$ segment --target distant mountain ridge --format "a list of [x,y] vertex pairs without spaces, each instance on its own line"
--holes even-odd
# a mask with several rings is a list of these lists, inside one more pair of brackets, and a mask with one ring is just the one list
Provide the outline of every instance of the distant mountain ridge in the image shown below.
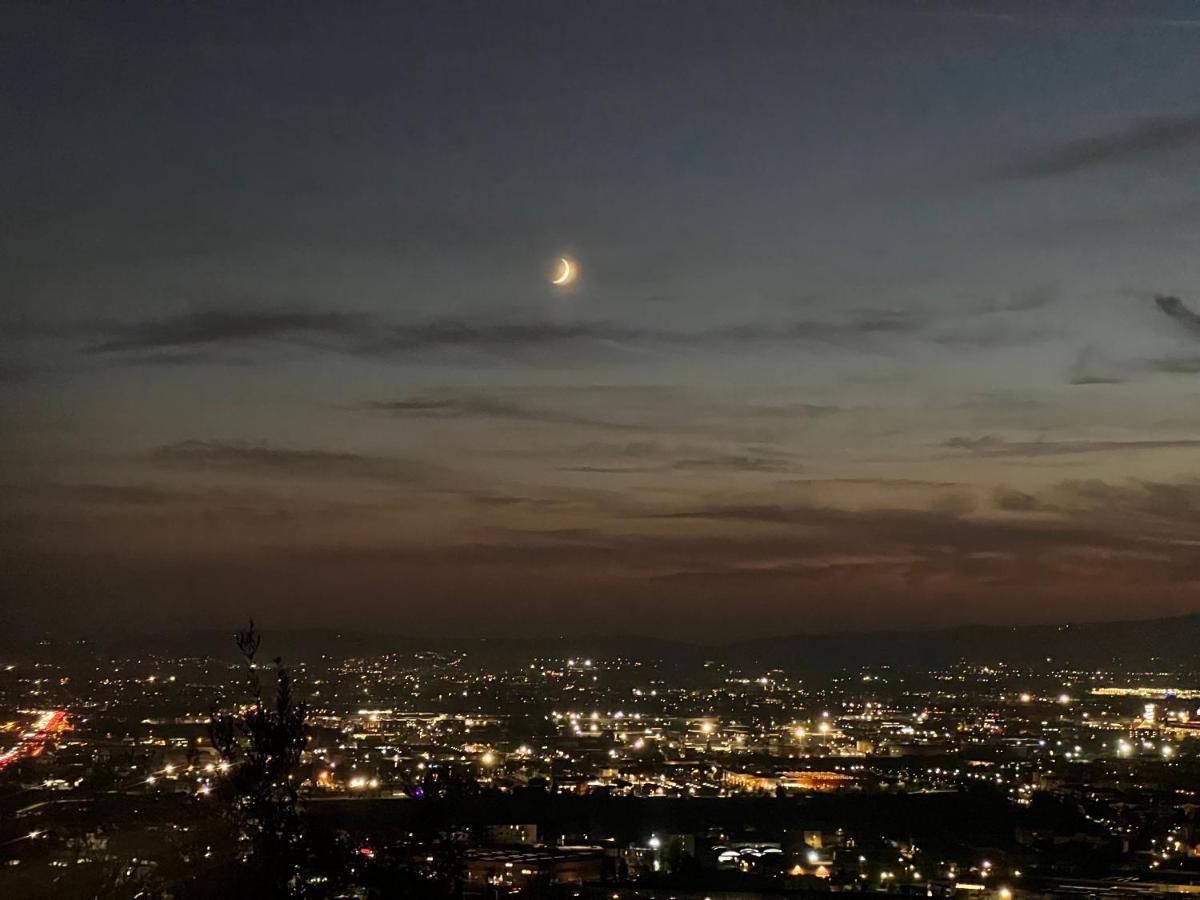
[[[622,657],[686,665],[712,660],[765,668],[818,671],[885,665],[909,668],[931,668],[964,660],[981,664],[1001,661],[1024,665],[1053,661],[1085,667],[1101,667],[1116,661],[1175,669],[1190,666],[1200,670],[1200,613],[1169,618],[1051,625],[972,625],[920,631],[844,632],[767,637],[722,644],[702,644],[639,636],[577,636],[513,638],[433,638],[396,634],[325,629],[275,629],[264,623],[264,652],[296,662],[322,658],[421,652],[464,653],[473,660],[500,663],[542,657]],[[61,655],[65,651],[118,655],[139,654],[233,658],[232,630],[112,637],[83,642],[57,639],[41,648]],[[36,655],[37,649],[27,643],[9,645],[9,652]]]
[[1115,662],[1149,664],[1160,662],[1173,668],[1188,664],[1200,669],[1200,613],[1170,618],[1049,625],[969,625],[934,631],[853,633],[843,632],[799,640],[793,637],[765,638],[744,642],[729,648],[738,658],[754,658],[764,664],[806,665],[795,657],[806,656],[808,665],[818,668],[871,664],[932,667],[962,660],[979,663],[1005,662],[1025,665],[1051,660],[1085,667],[1102,666]]

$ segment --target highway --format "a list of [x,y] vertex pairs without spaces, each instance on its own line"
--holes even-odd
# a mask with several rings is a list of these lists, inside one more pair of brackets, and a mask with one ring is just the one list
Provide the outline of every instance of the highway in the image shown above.
[[23,733],[18,744],[3,753],[0,753],[0,772],[22,758],[39,756],[43,751],[46,741],[64,730],[67,724],[67,718],[65,710],[50,710],[42,713],[29,730]]

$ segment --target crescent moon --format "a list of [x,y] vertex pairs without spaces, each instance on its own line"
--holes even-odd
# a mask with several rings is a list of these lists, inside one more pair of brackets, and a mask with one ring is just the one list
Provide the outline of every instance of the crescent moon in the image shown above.
[[560,270],[557,276],[552,280],[552,284],[557,285],[564,285],[570,282],[574,276],[575,268],[571,262],[565,257],[560,257]]

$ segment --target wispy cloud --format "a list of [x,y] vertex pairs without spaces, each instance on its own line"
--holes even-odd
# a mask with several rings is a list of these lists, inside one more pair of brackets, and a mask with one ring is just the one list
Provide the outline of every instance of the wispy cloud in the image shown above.
[[1001,175],[1018,178],[1045,178],[1075,174],[1097,167],[1130,162],[1170,151],[1200,145],[1200,113],[1139,119],[1107,133],[1066,141],[1051,147],[1024,152],[1002,169]]
[[598,428],[624,430],[638,427],[635,425],[575,414],[570,412],[536,407],[499,396],[479,393],[460,393],[451,395],[420,396],[367,403],[367,409],[410,418],[429,419],[464,419],[473,417],[584,426]]
[[160,446],[151,451],[151,460],[161,464],[200,470],[235,471],[274,475],[335,478],[342,477],[405,482],[419,481],[432,473],[435,467],[421,462],[316,449],[282,448],[262,443],[189,440]]
[[1116,368],[1113,363],[1105,358],[1092,347],[1086,347],[1078,356],[1070,371],[1069,384],[1076,386],[1121,384],[1125,381],[1124,377],[1116,372]]
[[1176,321],[1181,323],[1194,333],[1200,335],[1200,315],[1188,308],[1179,297],[1160,295],[1155,297],[1156,304],[1160,310]]
[[0,488],[6,497],[41,503],[76,503],[89,506],[119,507],[124,506],[138,507],[157,506],[191,498],[191,494],[153,485],[86,482],[46,482],[42,483],[10,483]]
[[1138,534],[1189,543],[1195,541],[1200,523],[1200,481],[1161,482],[1132,479],[1116,483],[1097,479],[1079,479],[1058,483],[1036,491],[1022,491],[1006,486],[998,488],[992,494],[994,508],[1009,513],[1050,515],[1061,521],[1120,534]]
[[1164,439],[1116,441],[1110,440],[1084,440],[1062,441],[1045,440],[1031,441],[1010,441],[989,435],[978,437],[955,437],[945,441],[944,446],[956,450],[966,451],[975,455],[993,457],[1029,457],[1114,452],[1125,452],[1200,447],[1200,439]]
[[629,466],[576,465],[572,466],[558,466],[555,471],[594,474],[641,474],[661,471],[663,467],[655,466]]
[[754,503],[704,506],[652,515],[656,518],[713,523],[742,523],[772,526],[766,534],[782,534],[844,556],[870,556],[876,552],[905,552],[918,556],[939,555],[951,548],[957,552],[1038,553],[1072,546],[1129,550],[1150,545],[1192,547],[1200,535],[1200,481],[1158,482],[1131,480],[1116,482],[1088,479],[1061,482],[1031,491],[1003,485],[992,490],[990,505],[932,503],[924,507],[848,509],[830,505]]
[[1009,557],[1090,548],[1125,548],[1164,540],[1161,536],[1117,533],[1084,520],[1050,520],[1027,517],[1005,519],[982,517],[956,509],[880,509],[850,510],[819,506],[760,505],[701,507],[662,515],[677,521],[707,522],[715,527],[727,522],[770,526],[770,531],[795,544],[795,550],[811,561],[865,559],[894,554],[905,554],[910,560],[936,566],[947,564],[954,555],[989,554]]
[[718,455],[683,458],[661,464],[649,465],[628,465],[622,466],[598,464],[582,464],[556,467],[556,471],[599,474],[639,474],[655,472],[669,472],[778,473],[795,472],[797,467],[791,460],[784,457],[742,454],[716,454]]
[[1038,508],[1039,502],[1036,495],[1005,486],[994,489],[992,500],[996,508],[1007,512],[1029,512]]
[[1170,356],[1146,361],[1145,366],[1151,370],[1167,374],[1193,375],[1200,374],[1200,356]]
[[322,310],[246,310],[213,309],[139,322],[93,326],[85,353],[127,362],[206,362],[223,360],[218,352],[235,350],[244,355],[253,347],[290,347],[368,357],[423,355],[444,351],[465,351],[497,357],[529,358],[540,353],[565,352],[620,353],[655,347],[709,347],[725,344],[813,342],[842,343],[856,339],[910,333],[919,330],[927,320],[910,311],[862,309],[847,312],[835,318],[730,323],[689,331],[603,321],[562,322],[533,319],[487,321],[444,319],[396,323],[363,313]]
[[1087,374],[1079,374],[1071,377],[1069,383],[1075,386],[1098,385],[1111,385],[1124,383],[1124,379],[1114,376],[1109,375]]
[[771,473],[792,471],[796,468],[790,460],[776,456],[763,456],[731,454],[676,460],[670,467],[676,470],[691,471],[730,471]]
[[1160,526],[1164,532],[1186,540],[1193,538],[1195,528],[1200,525],[1200,481],[1192,480],[1169,482],[1135,480],[1113,483],[1098,479],[1087,479],[1064,482],[1048,490],[1040,505],[1044,508],[1056,509],[1063,513],[1096,522],[1106,522],[1113,530],[1145,529],[1150,525]]
[[91,347],[91,352],[105,354],[264,341],[303,342],[326,336],[348,337],[365,334],[367,319],[362,315],[336,312],[268,311],[236,311],[212,309],[166,318],[125,325],[109,326],[100,342]]

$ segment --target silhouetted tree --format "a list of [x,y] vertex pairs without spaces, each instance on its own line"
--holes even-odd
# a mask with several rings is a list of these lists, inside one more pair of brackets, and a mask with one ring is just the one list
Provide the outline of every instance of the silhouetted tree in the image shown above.
[[439,832],[428,846],[429,857],[433,860],[431,867],[432,882],[431,891],[436,891],[437,895],[460,899],[463,894],[463,877],[466,866],[466,850],[470,837],[469,833],[451,828]]
[[210,726],[210,742],[230,766],[229,776],[219,787],[250,841],[255,877],[269,881],[269,891],[294,891],[303,850],[295,771],[306,741],[304,729],[308,704],[294,699],[292,678],[279,657],[273,660],[275,684],[270,696],[264,688],[255,659],[262,639],[251,620],[247,629],[236,634],[236,644],[247,665],[249,703],[229,712],[214,709]]

